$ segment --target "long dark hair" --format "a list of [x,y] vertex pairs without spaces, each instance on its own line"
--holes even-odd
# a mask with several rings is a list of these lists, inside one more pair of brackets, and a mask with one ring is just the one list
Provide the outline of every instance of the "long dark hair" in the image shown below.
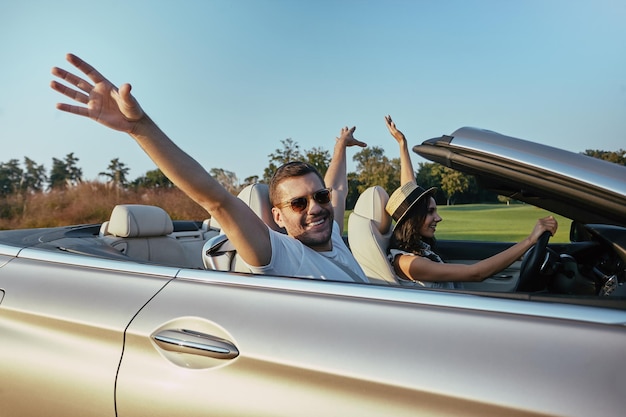
[[410,253],[418,254],[420,248],[422,247],[421,242],[427,243],[434,249],[436,241],[434,238],[423,238],[419,232],[427,216],[430,203],[430,196],[426,196],[420,200],[410,208],[404,217],[395,227],[390,240],[389,249],[398,249]]

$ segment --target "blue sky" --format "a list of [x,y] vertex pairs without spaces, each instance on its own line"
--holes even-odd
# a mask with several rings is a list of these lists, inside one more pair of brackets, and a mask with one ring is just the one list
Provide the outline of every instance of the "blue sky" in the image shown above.
[[[304,150],[319,147],[330,150],[342,126],[357,125],[355,136],[373,146],[384,147],[386,156],[398,157],[396,144],[386,130],[383,116],[390,113],[412,145],[466,126],[475,126],[579,152],[589,149],[617,150],[626,146],[626,2],[620,0],[439,1],[361,0],[305,0],[103,1],[95,2],[14,0],[0,4],[0,83],[0,136],[2,143],[0,162],[28,157],[50,169],[52,159],[74,152],[87,179],[94,179],[117,157],[129,167],[131,180],[155,167],[131,138],[86,119],[56,111],[54,103],[65,100],[49,88],[51,66],[69,68],[63,57],[70,51],[88,61],[116,84],[130,82],[142,106],[173,140],[208,169],[221,168],[235,172],[241,181],[249,175],[261,175],[271,153],[290,137]],[[425,161],[413,154],[414,164]]]

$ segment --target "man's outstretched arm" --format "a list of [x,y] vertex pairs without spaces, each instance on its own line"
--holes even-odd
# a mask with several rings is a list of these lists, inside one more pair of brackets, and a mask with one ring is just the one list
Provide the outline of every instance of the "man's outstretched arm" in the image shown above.
[[80,104],[56,104],[59,110],[90,118],[112,129],[127,133],[137,142],[153,161],[170,180],[211,215],[216,218],[242,258],[250,265],[259,266],[266,265],[271,260],[271,250],[268,228],[258,216],[242,201],[231,194],[204,169],[198,162],[172,142],[162,130],[148,117],[132,94],[130,84],[123,84],[119,89],[89,64],[72,54],[67,54],[67,60],[88,77],[88,81],[60,68],[52,68],[52,74],[66,82],[69,86],[56,81],[51,81],[51,88]]

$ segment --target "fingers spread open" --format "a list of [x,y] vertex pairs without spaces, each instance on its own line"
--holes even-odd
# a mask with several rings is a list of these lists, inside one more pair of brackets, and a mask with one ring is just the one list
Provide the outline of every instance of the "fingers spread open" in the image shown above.
[[85,92],[88,93],[95,87],[87,81],[67,71],[57,67],[52,68],[52,74],[57,77],[62,79],[68,83],[73,85]]
[[78,106],[71,105],[63,103],[57,103],[56,108],[62,111],[63,111],[83,116],[88,117],[89,117],[89,112],[87,108]]
[[69,52],[66,56],[67,61],[69,62],[85,74],[95,83],[105,81],[109,81],[104,77],[93,67],[75,55],[70,53]]
[[86,104],[89,102],[89,96],[86,94],[68,87],[60,83],[55,81],[51,81],[51,88],[60,93],[72,99],[81,103]]

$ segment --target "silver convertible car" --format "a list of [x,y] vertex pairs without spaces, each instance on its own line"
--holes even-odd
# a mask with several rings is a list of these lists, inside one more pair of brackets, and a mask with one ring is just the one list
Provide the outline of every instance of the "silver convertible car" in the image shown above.
[[[424,157],[475,176],[483,187],[571,219],[569,243],[551,243],[546,235],[518,262],[498,275],[455,291],[400,286],[384,256],[392,222],[383,209],[388,195],[381,187],[373,187],[362,193],[349,220],[348,244],[372,283],[362,284],[248,274],[217,223],[206,221],[172,221],[166,212],[155,206],[119,205],[104,224],[0,232],[0,416],[11,416],[347,416],[618,416],[626,413],[626,167],[484,130],[463,127],[450,135],[428,140],[412,149]],[[439,240],[439,250],[447,262],[472,262],[504,249],[508,243]],[[266,188],[255,184],[239,195],[272,227]]]

